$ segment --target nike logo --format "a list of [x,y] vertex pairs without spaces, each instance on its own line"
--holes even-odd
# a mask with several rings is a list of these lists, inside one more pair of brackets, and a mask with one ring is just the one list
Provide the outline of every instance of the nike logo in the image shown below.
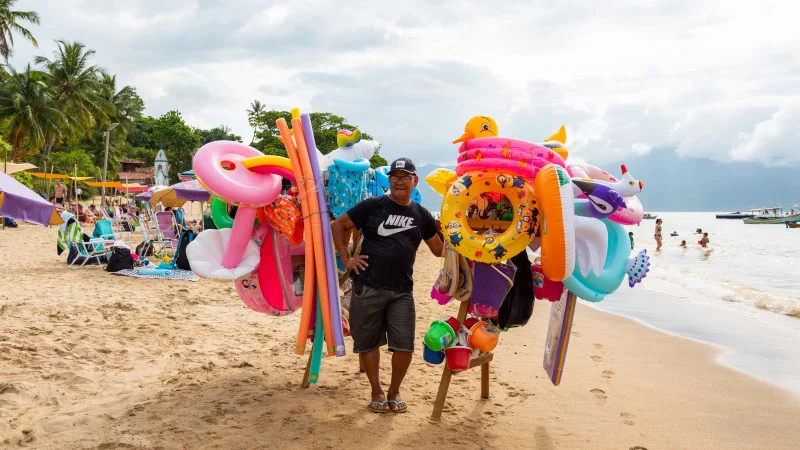
[[381,223],[378,228],[377,233],[381,236],[388,236],[411,229],[416,228],[416,226],[409,226],[397,228],[387,229],[385,228],[383,223]]
[[[377,232],[379,236],[388,236],[411,229],[416,228],[416,226],[412,224],[414,218],[396,215],[390,215],[384,222],[379,225]],[[388,229],[384,226],[388,224],[392,226],[397,226],[397,228]]]

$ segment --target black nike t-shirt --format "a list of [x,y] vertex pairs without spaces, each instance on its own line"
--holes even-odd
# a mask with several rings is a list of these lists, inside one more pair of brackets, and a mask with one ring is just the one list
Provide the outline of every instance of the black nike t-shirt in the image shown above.
[[360,254],[368,255],[368,268],[359,274],[352,273],[353,281],[375,288],[401,293],[410,293],[413,289],[413,268],[417,250],[422,240],[431,239],[436,233],[434,218],[428,210],[414,202],[406,206],[400,205],[384,195],[364,200],[346,213],[364,237]]

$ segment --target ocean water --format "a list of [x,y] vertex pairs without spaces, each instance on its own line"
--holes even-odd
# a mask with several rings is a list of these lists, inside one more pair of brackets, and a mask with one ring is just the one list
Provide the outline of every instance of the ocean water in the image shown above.
[[[625,227],[634,233],[635,251],[646,249],[651,258],[651,270],[642,284],[630,289],[626,283],[600,303],[583,303],[601,310],[625,316],[667,333],[713,345],[720,350],[717,360],[722,364],[778,386],[800,397],[800,243],[800,229],[789,229],[782,225],[746,225],[740,220],[716,219],[713,213],[661,213],[657,216],[663,219],[662,227],[663,245],[661,251],[655,252],[655,220],[644,220],[641,225]],[[699,247],[697,227],[709,233],[710,244],[708,248]],[[687,248],[680,248],[681,240],[687,240]],[[675,230],[679,236],[669,236]]]
[[[800,229],[790,229],[781,224],[748,225],[741,220],[715,219],[715,213],[657,213],[662,220],[663,247],[658,253],[654,237],[655,220],[645,220],[638,226],[625,227],[634,233],[635,250],[646,249],[651,258],[651,271],[643,284],[647,289],[682,298],[687,298],[700,295],[724,302],[732,302],[771,312],[800,318]],[[709,248],[702,248],[697,242],[702,236],[694,233],[697,228],[709,233]],[[682,240],[687,240],[687,248],[679,247]],[[678,236],[669,236],[676,231]]]

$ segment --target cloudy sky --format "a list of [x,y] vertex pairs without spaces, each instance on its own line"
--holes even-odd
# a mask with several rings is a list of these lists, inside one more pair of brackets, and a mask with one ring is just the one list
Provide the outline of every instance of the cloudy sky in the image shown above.
[[409,156],[421,163],[452,164],[457,148],[449,142],[461,135],[464,123],[473,115],[491,115],[497,120],[502,135],[539,142],[566,124],[571,154],[593,162],[617,161],[629,155],[674,150],[679,156],[708,158],[719,161],[748,161],[765,165],[800,165],[800,28],[796,23],[800,7],[793,1],[696,1],[692,0],[586,1],[549,1],[491,2],[371,1],[128,1],[33,0],[17,2],[17,9],[36,10],[42,25],[30,27],[40,43],[38,51],[18,37],[12,64],[21,67],[38,54],[52,55],[55,39],[77,40],[97,51],[96,62],[138,90],[153,117],[176,108],[191,125],[208,128],[224,123],[246,139],[252,135],[245,112],[252,100],[259,99],[270,108],[339,113],[382,142],[385,157]]

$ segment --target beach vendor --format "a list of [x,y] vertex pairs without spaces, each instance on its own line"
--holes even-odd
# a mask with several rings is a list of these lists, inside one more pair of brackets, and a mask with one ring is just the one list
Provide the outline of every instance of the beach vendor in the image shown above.
[[[392,412],[403,413],[408,407],[401,398],[400,387],[411,361],[414,348],[415,320],[415,308],[413,294],[413,268],[418,247],[423,240],[437,257],[443,254],[443,242],[438,234],[433,216],[427,209],[411,200],[411,193],[419,182],[414,163],[409,158],[399,158],[391,163],[388,173],[390,190],[388,194],[364,200],[334,221],[332,228],[334,245],[344,265],[352,271],[353,287],[349,320],[354,343],[353,352],[361,355],[372,390],[369,409],[377,413]],[[379,377],[380,347],[388,343],[389,350],[393,352],[391,381],[387,394],[382,388]],[[360,255],[350,258],[346,237],[353,228],[359,229],[364,239]]]

